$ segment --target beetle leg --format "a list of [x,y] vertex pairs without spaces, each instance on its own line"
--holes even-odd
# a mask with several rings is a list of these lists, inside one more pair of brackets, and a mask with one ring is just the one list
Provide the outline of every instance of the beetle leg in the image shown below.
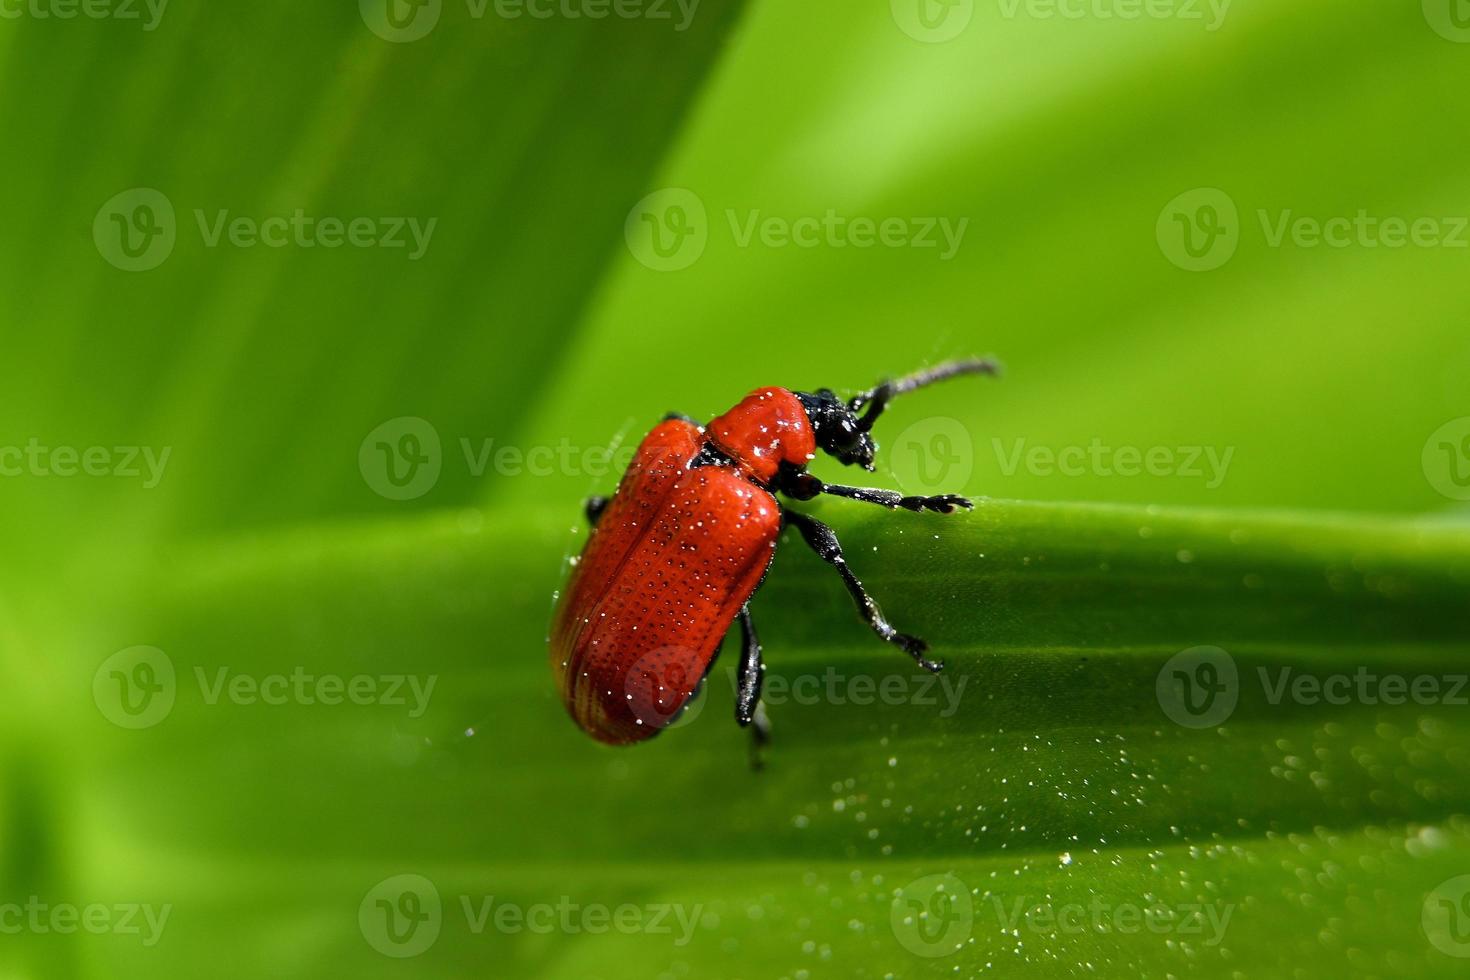
[[931,496],[907,496],[892,490],[853,487],[823,483],[820,492],[830,495],[879,505],[894,509],[900,508],[916,512],[925,511],[948,514],[960,509],[973,509],[973,503],[965,496],[953,494],[943,494]]
[[809,500],[821,493],[895,509],[900,508],[916,512],[929,511],[948,514],[960,509],[973,509],[973,503],[966,497],[954,494],[944,494],[932,496],[907,496],[894,490],[854,487],[827,483],[804,471],[784,474],[783,491],[796,499]]
[[689,423],[696,426],[701,426],[695,419],[684,413],[670,411],[663,416],[662,421],[666,422],[675,420]]
[[764,672],[761,647],[747,603],[741,609],[738,615],[741,630],[742,654],[737,674],[736,718],[739,725],[750,728],[752,735],[750,764],[753,771],[763,768],[762,750],[770,741],[770,723],[760,696]]
[[601,496],[591,496],[584,503],[584,513],[591,527],[596,527],[609,502],[609,498]]
[[763,703],[757,701],[755,707],[751,725],[752,739],[750,751],[750,763],[752,770],[759,770],[764,767],[763,750],[770,740],[770,723]]
[[751,724],[759,704],[764,670],[762,651],[747,603],[741,609],[738,615],[742,641],[742,653],[737,675],[736,718],[742,728]]
[[798,528],[805,541],[821,559],[834,567],[842,577],[863,618],[879,637],[900,647],[924,668],[936,673],[943,668],[943,662],[930,660],[923,655],[929,646],[921,639],[899,632],[887,622],[877,604],[847,565],[839,540],[831,528],[806,514],[788,510],[782,512],[786,521]]

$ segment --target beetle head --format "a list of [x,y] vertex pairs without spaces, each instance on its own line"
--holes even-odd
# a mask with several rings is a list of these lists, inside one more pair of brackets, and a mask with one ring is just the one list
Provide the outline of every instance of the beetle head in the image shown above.
[[894,380],[887,381],[844,402],[829,389],[820,389],[814,394],[796,393],[808,416],[818,446],[845,465],[859,465],[869,471],[874,470],[875,445],[870,432],[894,397],[952,378],[967,375],[999,375],[1000,364],[989,358],[969,358],[944,363]]
[[841,400],[832,390],[823,388],[812,394],[797,393],[810,421],[818,447],[845,465],[858,465],[869,471],[873,471],[876,447],[869,430],[871,422],[859,417],[850,405]]

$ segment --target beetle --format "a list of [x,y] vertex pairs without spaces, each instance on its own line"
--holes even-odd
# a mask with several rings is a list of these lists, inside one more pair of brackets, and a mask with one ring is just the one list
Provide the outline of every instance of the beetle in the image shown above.
[[900,648],[924,668],[937,673],[944,665],[928,657],[925,641],[894,629],[847,563],[835,531],[812,516],[780,505],[775,493],[802,502],[822,494],[913,512],[953,513],[974,505],[961,495],[908,496],[895,491],[826,483],[807,470],[819,449],[844,464],[873,471],[876,446],[870,431],[894,397],[960,375],[998,375],[1000,366],[989,357],[953,361],[880,384],[845,401],[825,387],[812,394],[778,387],[761,387],[703,427],[687,416],[671,413],[641,441],[612,498],[590,498],[585,506],[591,533],[557,601],[547,644],[557,687],[571,718],[594,739],[613,745],[629,745],[653,737],[676,720],[710,670],[724,638],[738,620],[742,652],[736,679],[736,718],[741,727],[754,725],[757,746],[765,741],[768,727],[759,701],[763,674],[762,649],[747,604],[767,573],[783,526],[794,527],[808,546],[841,577],[863,619],[880,638]]

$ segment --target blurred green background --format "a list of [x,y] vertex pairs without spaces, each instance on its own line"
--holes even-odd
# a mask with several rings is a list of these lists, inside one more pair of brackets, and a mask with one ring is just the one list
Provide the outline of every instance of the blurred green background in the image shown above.
[[[162,977],[1457,976],[1470,940],[1470,709],[1453,704],[1273,704],[1247,682],[1234,718],[1198,729],[1172,723],[1154,689],[1161,665],[1186,647],[1223,645],[1249,680],[1259,668],[1455,676],[1470,649],[1470,337],[1469,10],[1463,0],[1352,6],[1318,0],[455,1],[214,4],[0,0],[0,320],[8,369],[0,393],[0,666],[0,977]],[[935,641],[964,697],[861,706],[849,695],[771,704],[777,737],[766,772],[748,772],[722,663],[688,724],[641,748],[609,751],[576,732],[551,689],[543,638],[564,559],[581,545],[580,500],[617,482],[601,453],[627,449],[668,409],[708,418],[760,384],[856,389],[929,362],[989,352],[1008,364],[1003,382],[957,382],[898,403],[884,421],[877,484],[992,498],[954,521],[817,504],[895,621]],[[785,548],[755,608],[772,676],[923,680],[858,626],[839,587],[799,545]],[[251,702],[247,688],[291,676],[375,679],[365,703]],[[1223,933],[1123,927],[1129,908],[1228,914]],[[1083,929],[1011,911],[1097,906]],[[55,920],[98,905],[95,931]]]

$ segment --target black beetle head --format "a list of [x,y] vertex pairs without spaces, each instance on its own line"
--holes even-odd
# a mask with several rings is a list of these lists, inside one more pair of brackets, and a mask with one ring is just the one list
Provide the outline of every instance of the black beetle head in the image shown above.
[[832,390],[823,388],[812,394],[798,392],[797,397],[802,403],[812,426],[818,447],[845,465],[858,465],[869,471],[874,470],[876,446],[864,422],[847,403],[838,398]]
[[1001,364],[990,358],[968,358],[948,362],[896,379],[883,382],[871,390],[860,393],[845,403],[829,389],[820,389],[814,394],[796,392],[812,425],[818,446],[845,465],[859,465],[869,471],[873,471],[876,447],[869,433],[894,397],[958,376],[978,374],[994,376],[1000,374]]

